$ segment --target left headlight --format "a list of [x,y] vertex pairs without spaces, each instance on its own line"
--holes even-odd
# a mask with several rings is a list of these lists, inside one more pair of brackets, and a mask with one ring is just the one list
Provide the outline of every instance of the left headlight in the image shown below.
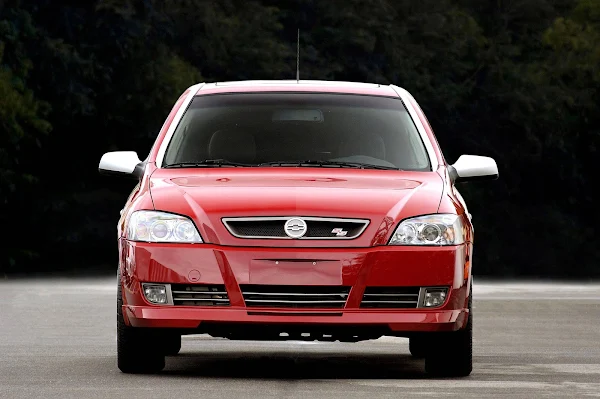
[[133,213],[129,220],[127,230],[127,239],[135,241],[154,242],[193,243],[201,243],[203,242],[192,220],[184,216],[156,211],[147,211],[141,210]]
[[449,214],[433,214],[406,219],[399,224],[389,241],[388,245],[430,245],[437,246],[461,244],[465,242],[465,237],[462,220],[459,215]]

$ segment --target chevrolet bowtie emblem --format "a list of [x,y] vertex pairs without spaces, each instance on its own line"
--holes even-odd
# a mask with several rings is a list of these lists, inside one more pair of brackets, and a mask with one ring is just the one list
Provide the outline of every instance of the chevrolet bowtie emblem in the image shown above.
[[305,221],[299,218],[292,218],[287,221],[284,226],[285,233],[291,238],[300,238],[306,234],[307,230],[307,225]]

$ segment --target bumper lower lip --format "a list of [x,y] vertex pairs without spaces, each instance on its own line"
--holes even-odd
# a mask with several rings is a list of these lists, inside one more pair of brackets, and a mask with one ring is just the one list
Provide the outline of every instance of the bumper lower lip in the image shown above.
[[188,308],[184,307],[176,308],[123,305],[123,311],[133,327],[201,329],[203,322],[293,324],[362,325],[372,325],[387,326],[391,331],[398,332],[454,331],[462,327],[467,319],[468,309],[437,310],[377,311],[350,310],[334,311],[316,311],[304,310],[300,311],[278,310],[270,310],[266,311],[241,309],[208,309]]

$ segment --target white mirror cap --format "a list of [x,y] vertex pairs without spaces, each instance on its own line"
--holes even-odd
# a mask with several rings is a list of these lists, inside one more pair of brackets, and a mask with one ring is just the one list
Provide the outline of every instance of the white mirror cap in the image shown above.
[[494,177],[498,177],[498,170],[496,162],[493,158],[484,156],[466,155],[461,155],[456,162],[452,165],[455,169],[459,178],[486,177],[484,176]]
[[132,151],[116,151],[114,152],[109,152],[104,154],[101,159],[99,165],[99,170],[104,171],[131,174],[133,173],[137,165],[141,162],[136,152]]

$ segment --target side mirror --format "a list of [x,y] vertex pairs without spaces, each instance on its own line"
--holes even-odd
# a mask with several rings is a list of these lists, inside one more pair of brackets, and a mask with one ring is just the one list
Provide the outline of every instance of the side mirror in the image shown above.
[[463,182],[479,180],[493,180],[497,179],[499,175],[497,165],[494,159],[489,157],[470,155],[461,155],[455,163],[449,167],[450,178],[455,182]]
[[145,167],[145,163],[140,160],[136,152],[132,151],[117,151],[113,152],[109,152],[104,154],[101,159],[98,168],[100,173],[133,177],[139,179],[143,174]]

